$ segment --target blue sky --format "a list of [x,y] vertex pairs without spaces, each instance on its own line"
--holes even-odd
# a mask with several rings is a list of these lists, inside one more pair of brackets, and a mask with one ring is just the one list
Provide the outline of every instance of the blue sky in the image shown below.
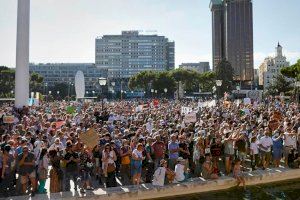
[[[123,30],[156,30],[158,35],[164,35],[175,41],[176,49],[176,65],[185,62],[211,61],[211,14],[209,8],[209,0],[31,0],[30,55],[30,62],[94,62],[94,41],[96,37],[106,34],[118,34]],[[290,62],[294,63],[300,56],[300,0],[253,0],[254,20],[254,47],[255,67],[257,68],[266,56],[273,55],[278,41],[283,45],[284,53]],[[17,0],[0,0],[0,65],[14,67],[15,63]]]

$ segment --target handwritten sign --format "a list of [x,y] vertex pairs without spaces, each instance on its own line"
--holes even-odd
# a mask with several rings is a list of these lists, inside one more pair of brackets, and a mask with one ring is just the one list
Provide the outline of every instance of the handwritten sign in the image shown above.
[[99,142],[99,136],[95,130],[95,129],[92,128],[90,129],[84,133],[81,133],[79,136],[79,137],[84,144],[91,149],[93,149]]
[[3,116],[3,123],[11,124],[14,123],[15,119],[14,116]]
[[193,113],[186,114],[184,118],[184,122],[187,123],[192,123],[196,122],[197,118],[196,117],[196,113],[192,112]]

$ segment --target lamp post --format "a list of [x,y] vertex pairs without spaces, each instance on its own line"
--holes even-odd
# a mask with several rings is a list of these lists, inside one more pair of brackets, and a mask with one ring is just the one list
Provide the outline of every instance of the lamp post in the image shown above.
[[93,96],[94,98],[95,91],[92,91]]
[[166,88],[164,88],[165,98],[167,98],[167,93],[168,89]]
[[157,92],[159,91],[155,90],[154,93],[155,91],[155,96],[157,96]]
[[112,95],[112,99],[113,99],[114,93],[114,88],[116,83],[113,81],[111,83],[112,88],[111,91]]
[[[101,88],[101,91],[104,95],[103,89],[103,88],[107,83],[107,79],[102,77],[101,76],[98,80],[99,84]],[[104,101],[104,96],[102,98],[102,112],[104,108],[104,103],[103,99]]]
[[154,89],[151,89],[151,95],[153,99],[153,97]]
[[220,94],[220,88],[222,85],[222,80],[216,80],[216,84],[218,88],[217,92],[216,96],[217,94],[217,98],[219,98]]

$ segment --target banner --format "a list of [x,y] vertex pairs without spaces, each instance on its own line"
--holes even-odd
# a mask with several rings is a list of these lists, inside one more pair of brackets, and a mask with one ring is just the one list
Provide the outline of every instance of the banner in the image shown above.
[[11,124],[14,123],[15,119],[14,116],[3,116],[3,123]]
[[88,147],[91,149],[93,149],[98,143],[99,145],[99,136],[95,130],[96,129],[92,128],[90,129],[84,133],[81,133],[79,136],[80,140]]
[[197,113],[191,112],[193,113],[186,114],[184,118],[184,122],[187,123],[193,123],[197,121],[196,114]]

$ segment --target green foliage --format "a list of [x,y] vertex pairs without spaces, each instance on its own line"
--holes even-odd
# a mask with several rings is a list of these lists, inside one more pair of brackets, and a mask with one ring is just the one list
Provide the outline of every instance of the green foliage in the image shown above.
[[171,95],[176,90],[178,86],[178,82],[182,83],[185,91],[187,91],[187,93],[198,92],[200,87],[201,91],[206,92],[211,91],[213,86],[215,83],[215,72],[206,72],[201,74],[196,71],[192,70],[180,69],[175,69],[175,70],[160,72],[145,71],[141,72],[130,78],[129,85],[130,90],[136,90],[141,89],[149,93],[151,89],[157,90],[159,94],[164,94],[164,88],[168,88],[168,94]]
[[281,74],[279,74],[273,78],[276,80],[271,84],[269,86],[267,89],[267,94],[272,95],[278,95],[282,92],[286,93],[285,94],[289,92],[293,89],[293,87],[290,81],[289,81]]
[[216,72],[215,77],[216,75],[216,80],[222,80],[222,85],[219,87],[217,87],[217,94],[220,98],[221,97],[223,96],[225,92],[230,92],[232,89],[233,77],[234,71],[230,63],[226,60],[222,60],[216,67]]
[[175,90],[176,84],[175,80],[171,75],[169,72],[165,71],[166,72],[161,72],[157,74],[156,78],[153,83],[153,88],[158,91],[159,95],[160,94],[164,93],[164,89],[167,88],[169,94],[174,92]]
[[141,89],[145,91],[148,91],[150,86],[148,85],[154,81],[156,77],[156,73],[152,71],[143,71],[131,77],[129,81],[128,85],[130,89]]
[[281,73],[285,76],[289,78],[297,78],[295,79],[300,80],[300,58],[295,64],[289,67],[284,67],[281,69]]
[[212,71],[208,71],[210,72],[205,72],[201,74],[199,74],[199,78],[200,88],[202,92],[211,92],[212,90],[212,88],[215,84],[216,77],[216,73]]
[[0,86],[1,84],[0,91],[0,97],[9,98],[7,97],[12,97],[12,95],[11,91],[15,91],[14,90],[15,81],[14,83],[15,76],[15,72],[14,70],[4,66],[0,66]]
[[[62,83],[58,83],[54,85],[55,86],[49,88],[49,91],[51,91],[53,96],[57,98],[57,99],[62,98],[64,98],[69,95],[68,94],[69,87],[67,83],[61,82]],[[59,90],[59,94],[57,93]]]

